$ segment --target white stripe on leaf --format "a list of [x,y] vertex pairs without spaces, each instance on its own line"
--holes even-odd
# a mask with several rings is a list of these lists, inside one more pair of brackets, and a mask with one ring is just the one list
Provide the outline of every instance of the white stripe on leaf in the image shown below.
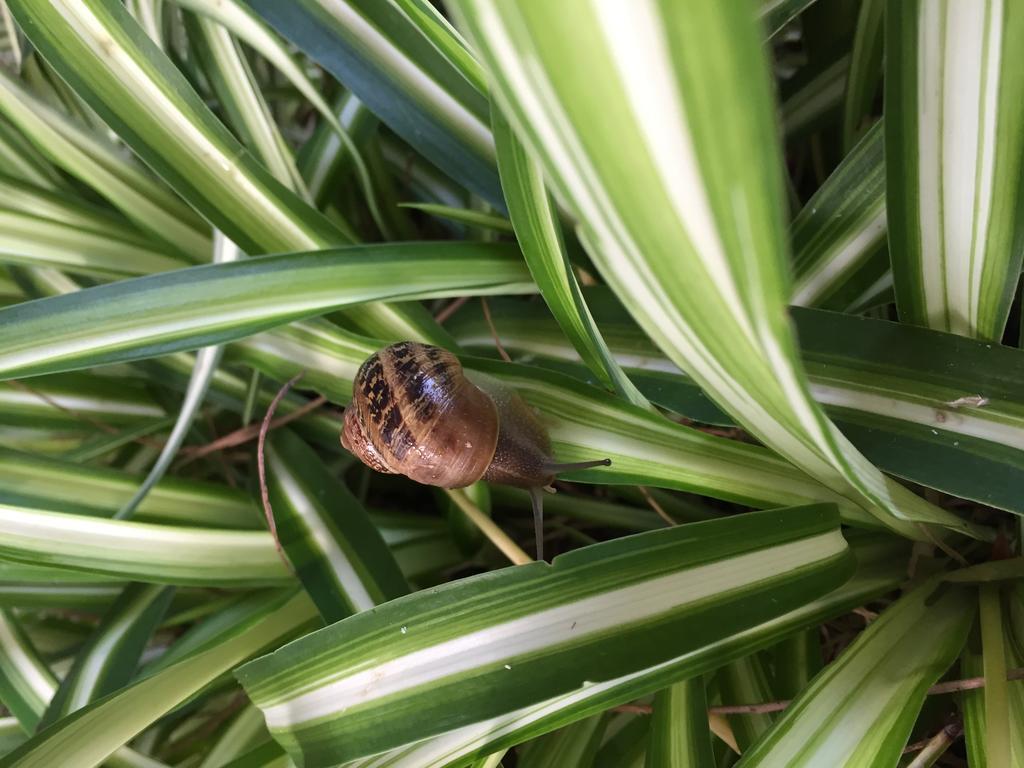
[[517,658],[572,644],[602,632],[644,622],[681,610],[683,606],[756,583],[775,579],[788,572],[830,559],[846,550],[846,542],[837,530],[816,536],[690,568],[533,613],[390,659],[285,699],[271,696],[271,703],[263,707],[269,729],[278,731],[371,704],[374,700],[456,676],[500,668],[513,669]]
[[495,148],[489,127],[467,109],[426,71],[422,69],[345,0],[312,0],[331,16],[362,45],[374,52],[374,61],[381,65],[386,65],[393,76],[407,84],[409,91],[427,95],[430,100],[430,108],[444,114],[453,126],[459,128],[459,135],[483,157],[495,158]]
[[203,157],[208,168],[223,177],[225,188],[234,188],[239,196],[253,203],[266,202],[259,208],[262,216],[292,242],[297,250],[302,248],[315,249],[325,244],[309,233],[287,214],[287,209],[264,197],[262,190],[255,184],[245,171],[212,142],[198,123],[192,121],[158,86],[127,50],[123,48],[85,2],[70,2],[53,2],[52,8],[63,17],[68,25],[80,31],[79,39],[113,74],[115,80],[125,85],[130,82],[134,97],[154,117],[158,117],[173,133],[181,138],[179,143],[190,147]]
[[321,511],[311,504],[306,493],[289,470],[286,462],[275,455],[274,449],[270,447],[271,460],[276,460],[273,470],[275,482],[279,483],[288,503],[306,531],[307,536],[315,547],[318,557],[328,565],[332,579],[346,599],[357,612],[372,609],[377,603],[369,593],[358,572],[321,519]]

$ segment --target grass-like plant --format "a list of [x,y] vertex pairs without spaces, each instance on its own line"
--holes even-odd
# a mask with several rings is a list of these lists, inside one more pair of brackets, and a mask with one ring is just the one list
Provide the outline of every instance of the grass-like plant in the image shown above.
[[[1024,226],[1024,0],[292,0],[0,0],[0,767],[704,768],[1024,766],[1024,359],[1019,288]],[[541,531],[551,562],[534,562],[529,493],[485,481],[449,491],[372,471],[343,449],[338,437],[361,362],[404,339],[452,350],[472,380],[496,379],[535,412],[560,463],[610,457],[611,465],[560,475]],[[411,372],[396,366],[386,392],[401,423],[413,424]]]

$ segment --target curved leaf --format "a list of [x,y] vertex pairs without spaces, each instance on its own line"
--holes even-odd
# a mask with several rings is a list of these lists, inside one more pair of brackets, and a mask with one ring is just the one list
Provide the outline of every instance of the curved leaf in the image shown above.
[[890,243],[898,309],[904,321],[988,340],[998,340],[1003,333],[1024,255],[1024,219],[1019,215],[1024,195],[1024,134],[1018,129],[1024,120],[1024,51],[1018,43],[1024,34],[1024,13],[1016,3],[982,0],[970,4],[889,0],[886,21],[886,129],[887,205],[890,215]]
[[[653,532],[583,548],[556,558],[552,564],[534,563],[462,580],[403,598],[325,628],[239,669],[237,675],[251,698],[264,711],[270,731],[300,764],[313,768],[359,758],[507,713],[532,704],[656,664],[790,609],[847,579],[851,557],[837,527],[836,510],[821,506],[758,513]],[[504,695],[492,695],[498,685]]]
[[437,48],[429,33],[437,32],[435,27],[423,28],[395,3],[382,3],[371,0],[297,0],[285,4],[271,0],[246,0],[269,23],[330,72],[400,136],[448,174],[496,205],[501,199],[495,164],[493,140],[489,129],[487,99],[453,61]]
[[[515,249],[497,244],[412,243],[365,246],[254,258],[243,261],[196,267],[92,288],[0,310],[0,323],[4,328],[4,348],[0,352],[0,379],[66,370],[147,357],[224,342],[292,321],[349,305],[388,298],[418,298],[479,293],[533,290],[527,271],[515,257]],[[396,271],[409,277],[399,284],[392,278]],[[418,268],[430,256],[430,271]]]
[[495,81],[503,110],[554,181],[554,187],[578,217],[581,238],[603,276],[651,339],[749,432],[805,472],[891,526],[894,521],[938,524],[964,530],[953,516],[915,496],[871,465],[824,415],[811,398],[785,315],[787,294],[779,151],[765,62],[750,9],[742,3],[606,3],[572,0],[556,3],[501,4],[490,0],[462,0],[455,4]]
[[290,575],[274,549],[270,535],[264,532],[193,528],[101,519],[0,504],[0,520],[5,534],[0,544],[0,552],[6,558],[32,564],[57,566],[117,577],[157,583],[233,586],[279,584],[288,582]]
[[847,768],[897,765],[928,689],[953,662],[963,646],[973,618],[973,597],[968,590],[937,586],[935,580],[925,583],[893,604],[849,646],[838,660],[826,667],[785,711],[774,728],[737,763],[743,768],[785,765],[794,768],[828,765]]

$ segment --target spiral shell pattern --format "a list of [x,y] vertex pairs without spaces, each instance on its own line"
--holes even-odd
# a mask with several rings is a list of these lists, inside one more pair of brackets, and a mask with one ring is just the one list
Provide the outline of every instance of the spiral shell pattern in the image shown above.
[[374,354],[363,363],[355,377],[352,404],[346,409],[341,444],[376,471],[402,474],[420,483],[448,488],[463,487],[481,479],[495,454],[499,431],[498,410],[492,398],[467,379],[457,358],[445,349],[408,341],[394,344]]

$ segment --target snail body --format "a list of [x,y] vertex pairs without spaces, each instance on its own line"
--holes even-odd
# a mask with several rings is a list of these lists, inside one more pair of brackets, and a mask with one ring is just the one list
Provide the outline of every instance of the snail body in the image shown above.
[[372,355],[360,366],[354,381],[352,404],[346,409],[341,444],[373,470],[404,475],[422,484],[459,489],[480,480],[530,489],[538,531],[538,558],[540,555],[541,489],[549,486],[558,472],[610,464],[608,459],[569,465],[553,462],[548,435],[530,408],[515,391],[488,377],[475,374],[471,381],[456,357],[445,349],[415,342],[398,342]]

